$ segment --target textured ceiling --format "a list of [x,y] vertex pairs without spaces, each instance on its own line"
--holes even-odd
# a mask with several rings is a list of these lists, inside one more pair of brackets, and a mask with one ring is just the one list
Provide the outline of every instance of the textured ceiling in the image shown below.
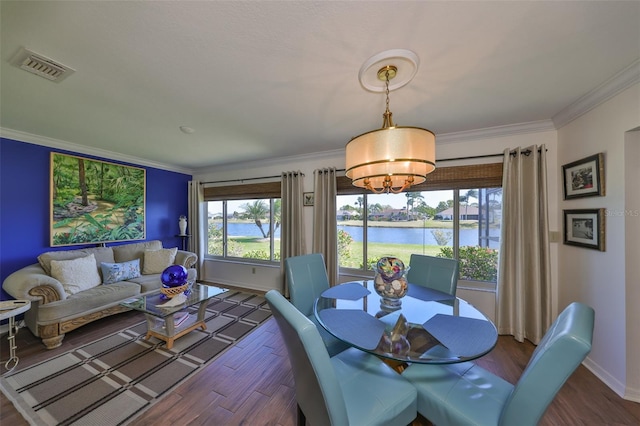
[[[410,49],[418,55],[421,64],[413,81],[390,95],[395,124],[425,127],[442,134],[549,119],[640,58],[640,1],[453,2],[283,1],[242,2],[202,1],[63,2],[1,1],[1,59],[0,126],[5,130],[28,133],[190,170],[225,164],[342,149],[351,137],[381,126],[385,96],[363,90],[358,81],[358,70],[369,57],[386,49]],[[58,84],[26,72],[11,64],[13,56],[23,46],[77,70]],[[194,134],[182,134],[179,125],[195,129]]]

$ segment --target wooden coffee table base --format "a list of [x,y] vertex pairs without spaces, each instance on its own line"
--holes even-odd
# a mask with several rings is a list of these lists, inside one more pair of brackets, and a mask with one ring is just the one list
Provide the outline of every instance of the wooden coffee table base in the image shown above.
[[200,302],[197,314],[189,314],[189,318],[177,327],[175,327],[174,314],[165,317],[163,322],[159,321],[159,318],[150,314],[145,314],[147,321],[147,332],[144,340],[149,340],[152,336],[166,342],[166,348],[171,349],[175,340],[192,331],[198,328],[206,330],[205,316],[206,308],[208,300],[204,300]]

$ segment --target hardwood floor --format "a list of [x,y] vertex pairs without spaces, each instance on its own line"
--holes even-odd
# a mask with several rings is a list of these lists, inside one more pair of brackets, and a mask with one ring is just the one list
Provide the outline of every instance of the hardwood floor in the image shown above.
[[[132,425],[252,425],[294,426],[296,422],[296,406],[294,396],[294,384],[285,347],[275,321],[271,318],[256,330],[133,422]],[[563,387],[545,414],[540,425],[640,425],[640,404],[623,400],[581,365]],[[21,329],[17,337],[19,368],[39,362],[55,354],[67,351],[74,347],[143,320],[142,313],[127,312],[94,322],[70,333],[65,337],[62,347],[49,351],[26,329]],[[513,383],[517,380],[535,347],[529,343],[520,344],[511,337],[501,336],[495,350],[477,362],[485,368]],[[5,396],[0,396],[0,425],[28,425]],[[0,359],[4,362],[8,356],[6,334],[0,337]],[[413,425],[430,424],[423,419],[418,419]]]

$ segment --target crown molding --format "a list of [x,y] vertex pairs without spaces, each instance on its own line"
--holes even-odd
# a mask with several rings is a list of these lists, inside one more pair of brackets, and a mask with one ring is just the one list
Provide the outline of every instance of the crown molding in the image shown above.
[[139,165],[180,173],[192,175],[194,170],[150,161],[137,157],[124,155],[116,152],[90,147],[56,139],[32,134],[11,129],[0,127],[0,136],[3,138],[11,139],[23,142],[79,153],[132,164]]
[[640,81],[640,57],[630,65],[600,85],[584,95],[552,117],[552,119],[557,129],[561,128],[580,116],[588,112],[594,108],[610,99]]
[[465,131],[440,134],[436,135],[437,143],[453,143],[476,140],[486,139],[516,135],[520,134],[541,132],[548,131],[555,131],[556,128],[551,120],[542,120],[532,122],[513,124]]

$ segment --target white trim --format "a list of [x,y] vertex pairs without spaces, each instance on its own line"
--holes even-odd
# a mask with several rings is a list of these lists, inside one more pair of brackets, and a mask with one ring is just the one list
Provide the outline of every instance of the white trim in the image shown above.
[[153,162],[139,157],[129,156],[98,148],[90,147],[47,137],[0,127],[0,137],[38,145],[50,147],[103,158],[113,160],[170,171],[192,175],[192,170],[171,165]]
[[625,394],[625,385],[618,380],[597,364],[589,357],[584,360],[583,364],[586,368],[590,370],[593,374],[610,388],[618,395],[623,398]]
[[436,134],[436,139],[437,143],[453,143],[476,140],[503,137],[514,135],[529,133],[533,133],[549,131],[555,131],[554,123],[550,120],[542,120],[531,122],[505,125],[473,130],[449,133],[441,134]]
[[552,117],[553,122],[558,129],[564,126],[580,116],[584,114],[640,81],[640,59],[638,59],[627,67],[600,85],[584,95]]

